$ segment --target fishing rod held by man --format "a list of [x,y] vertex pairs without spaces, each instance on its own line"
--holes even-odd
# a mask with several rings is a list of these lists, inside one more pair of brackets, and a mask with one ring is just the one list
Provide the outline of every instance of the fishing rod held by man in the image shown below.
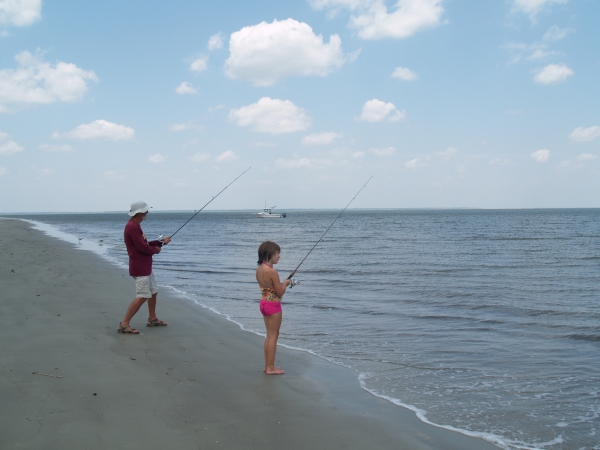
[[[238,179],[251,169],[251,167],[250,167],[247,169],[230,183],[221,190],[221,191],[211,198],[211,200],[209,201],[193,215],[169,237],[171,238],[176,234],[199,213],[215,199]],[[159,241],[164,238],[161,234],[158,239]]]

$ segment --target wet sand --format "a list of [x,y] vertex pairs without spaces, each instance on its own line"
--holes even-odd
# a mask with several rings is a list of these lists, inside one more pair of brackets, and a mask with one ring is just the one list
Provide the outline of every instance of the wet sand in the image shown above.
[[277,363],[287,371],[284,376],[267,376],[262,373],[263,339],[163,287],[160,291],[157,316],[169,323],[168,327],[146,328],[147,309],[145,304],[130,324],[141,331],[140,335],[121,335],[115,331],[134,295],[134,284],[126,271],[90,252],[78,250],[75,245],[46,236],[23,221],[0,219],[0,389],[3,394],[0,406],[0,449],[209,449],[218,448],[241,449],[427,449],[490,450],[498,448],[482,440],[424,424],[412,412],[375,397],[360,388],[355,373],[309,354],[278,347]]

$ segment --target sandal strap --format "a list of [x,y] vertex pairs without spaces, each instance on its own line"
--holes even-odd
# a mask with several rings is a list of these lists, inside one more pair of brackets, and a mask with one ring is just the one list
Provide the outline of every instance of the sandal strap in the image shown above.
[[119,331],[122,333],[131,334],[137,334],[134,332],[138,330],[132,329],[130,325],[124,326],[120,322],[118,330]]
[[157,318],[158,319],[152,319],[148,318],[148,322],[152,324],[157,324],[164,323],[163,321]]

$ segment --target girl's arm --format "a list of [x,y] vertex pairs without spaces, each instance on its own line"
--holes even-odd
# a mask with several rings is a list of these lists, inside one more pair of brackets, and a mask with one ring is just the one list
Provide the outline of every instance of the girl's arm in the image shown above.
[[290,284],[290,280],[286,279],[282,284],[279,279],[279,276],[277,271],[273,269],[271,276],[271,280],[273,284],[277,296],[282,297],[284,294],[288,285]]

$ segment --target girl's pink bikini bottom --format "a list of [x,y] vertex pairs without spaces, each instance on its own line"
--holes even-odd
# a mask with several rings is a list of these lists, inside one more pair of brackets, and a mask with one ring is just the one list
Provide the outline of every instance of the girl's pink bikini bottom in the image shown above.
[[281,313],[282,311],[281,302],[277,301],[273,301],[261,300],[260,303],[260,310],[264,317],[265,316],[269,316],[277,313]]

